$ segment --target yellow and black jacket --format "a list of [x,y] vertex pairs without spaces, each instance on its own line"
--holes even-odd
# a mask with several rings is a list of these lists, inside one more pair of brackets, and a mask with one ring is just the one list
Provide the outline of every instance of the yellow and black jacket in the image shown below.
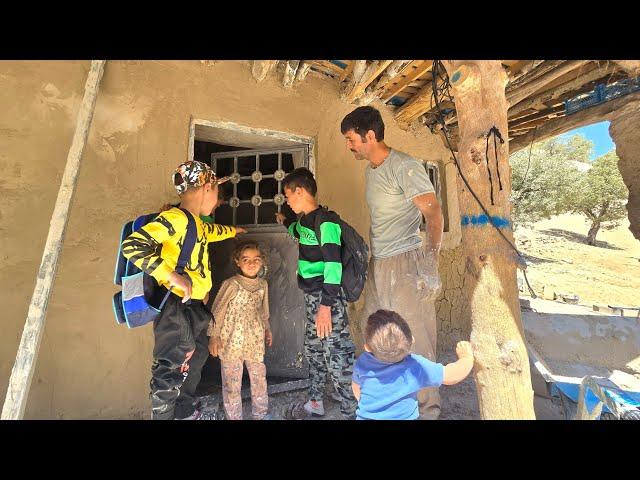
[[[161,213],[152,221],[145,225],[125,239],[122,244],[122,254],[137,267],[157,280],[160,285],[169,288],[168,276],[175,270],[181,247],[183,245],[187,230],[187,217],[179,208],[172,208]],[[211,275],[207,243],[235,237],[236,233],[235,227],[206,223],[194,216],[197,229],[197,239],[190,260],[185,268],[185,272],[190,278],[192,282],[192,298],[196,300],[202,300],[212,287]],[[180,297],[184,297],[184,292],[178,288],[174,288],[173,292]]]

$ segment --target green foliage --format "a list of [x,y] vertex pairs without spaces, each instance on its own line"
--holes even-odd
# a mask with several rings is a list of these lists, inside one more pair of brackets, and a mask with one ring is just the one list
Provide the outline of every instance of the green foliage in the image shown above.
[[512,219],[516,225],[525,225],[555,215],[571,211],[571,198],[580,177],[579,163],[587,163],[594,143],[579,135],[575,135],[566,140],[562,140],[557,137],[533,144],[532,149],[523,149],[511,156],[510,161],[512,168]]
[[589,233],[589,241],[594,243],[598,228],[614,228],[626,215],[625,205],[629,194],[617,167],[618,158],[613,150],[591,162],[589,158],[594,144],[581,135],[574,135],[568,138],[562,139],[557,137],[534,144],[531,149],[524,149],[512,155],[510,161],[512,168],[512,217],[515,225],[525,225],[551,216],[569,212],[582,214],[588,218],[592,223]]
[[627,215],[625,207],[628,196],[628,192],[618,168],[618,158],[614,150],[594,160],[589,170],[583,175],[577,187],[577,193],[574,197],[571,211],[585,215],[593,223],[601,224],[607,222],[606,228],[613,228],[619,225],[621,219]]
[[590,160],[594,146],[593,142],[589,140],[584,136],[580,134],[574,134],[566,140],[564,147],[566,151],[570,153],[572,160],[590,164],[589,158]]

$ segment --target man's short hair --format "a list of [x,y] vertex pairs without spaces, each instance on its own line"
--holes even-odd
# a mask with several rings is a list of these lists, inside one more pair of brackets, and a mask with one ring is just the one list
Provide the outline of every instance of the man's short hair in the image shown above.
[[382,309],[370,315],[367,322],[364,334],[366,344],[375,357],[384,362],[391,363],[401,362],[410,352],[413,342],[413,338],[410,327],[404,319],[396,312]]
[[317,184],[311,171],[304,167],[299,167],[287,174],[283,180],[283,188],[285,187],[291,190],[295,190],[296,187],[301,187],[313,196],[315,197],[317,190]]
[[357,108],[347,115],[344,118],[341,123],[341,132],[343,135],[352,130],[359,134],[363,140],[369,130],[373,131],[378,142],[384,140],[384,134],[385,126],[380,113],[378,110],[370,106],[363,106]]

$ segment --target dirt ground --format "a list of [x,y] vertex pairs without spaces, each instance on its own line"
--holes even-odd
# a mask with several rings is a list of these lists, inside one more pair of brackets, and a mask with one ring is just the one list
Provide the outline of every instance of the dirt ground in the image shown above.
[[[525,253],[530,264],[527,273],[535,293],[542,295],[543,286],[556,292],[578,295],[580,304],[591,307],[594,303],[631,306],[640,306],[640,241],[636,240],[628,229],[627,219],[617,229],[599,231],[596,247],[584,244],[588,227],[586,220],[578,215],[562,215],[536,223],[530,228],[520,228],[515,231],[518,249]],[[476,420],[480,418],[475,384],[471,376],[455,386],[444,386],[440,389],[442,401],[441,420]],[[535,416],[540,420],[564,420],[560,399],[535,395],[534,400]],[[294,401],[305,400],[306,390],[300,390],[270,395],[270,412],[274,420],[283,419],[285,407]],[[325,420],[340,420],[339,404],[327,395],[325,402]],[[439,362],[446,363],[456,360],[454,351],[442,352]],[[244,400],[244,417],[250,419],[250,400]],[[523,296],[529,295],[525,288]]]
[[[580,304],[591,306],[595,303],[607,305],[640,306],[640,241],[636,240],[628,229],[628,220],[625,219],[621,226],[611,230],[601,230],[598,234],[596,247],[584,244],[589,223],[580,215],[561,215],[535,223],[531,228],[517,228],[515,234],[518,249],[525,253],[530,264],[527,270],[528,279],[537,295],[542,295],[544,285],[549,290],[578,296]],[[525,286],[524,294],[529,295]]]
[[[556,292],[578,295],[580,304],[591,309],[593,303],[632,306],[640,306],[640,242],[634,238],[628,229],[628,220],[614,230],[600,230],[596,247],[583,244],[589,224],[579,215],[561,215],[535,224],[530,228],[520,228],[515,231],[518,248],[525,253],[530,264],[527,272],[534,291],[542,296],[543,286]],[[440,390],[442,402],[440,420],[479,420],[480,416],[474,379],[470,376],[462,382],[453,386],[443,386]],[[537,420],[565,420],[560,399],[534,395],[534,406]],[[282,420],[287,406],[292,402],[306,400],[306,389],[270,395],[270,414],[274,420]],[[339,404],[329,396],[330,386],[328,386],[325,407],[326,415],[318,420],[342,420]],[[456,359],[454,351],[444,351],[438,361],[446,364]],[[250,399],[243,402],[244,418],[251,418]],[[523,297],[529,295],[524,288]]]
[[[470,375],[461,383],[451,386],[444,386],[440,388],[442,406],[440,420],[480,420],[475,384]],[[270,395],[270,406],[269,410],[273,420],[283,420],[286,407],[294,401],[306,401],[306,389]],[[564,420],[559,399],[546,398],[536,395],[534,399],[534,406],[538,420]],[[310,420],[342,420],[338,402],[332,399],[329,394],[330,390],[328,385],[327,395],[324,400],[325,416],[321,418],[317,417]],[[246,420],[251,418],[251,410],[250,399],[243,401],[243,416]],[[455,353],[451,351],[445,353],[437,360],[446,364],[455,360]]]

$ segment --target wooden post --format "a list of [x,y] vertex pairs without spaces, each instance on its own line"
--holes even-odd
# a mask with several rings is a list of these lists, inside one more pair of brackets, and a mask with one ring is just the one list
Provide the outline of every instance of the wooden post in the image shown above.
[[302,82],[306,77],[309,71],[310,71],[311,65],[310,61],[303,61],[299,66],[296,72],[295,78],[295,82]]
[[[459,201],[462,221],[462,247],[466,262],[464,276],[465,289],[469,296],[471,315],[471,341],[476,359],[474,367],[481,417],[485,419],[535,419],[529,363],[521,319],[516,277],[517,255],[493,226],[464,183],[458,178]],[[506,238],[514,244],[510,218],[511,171],[508,160],[506,84],[508,77],[499,60],[485,61],[452,61],[444,62],[449,75],[459,123],[459,146],[458,161],[464,176]],[[489,138],[489,167],[485,157],[488,133],[495,125],[504,139],[504,145],[497,139],[497,153],[494,149],[494,137]],[[494,204],[490,200],[490,182],[487,168],[491,169],[492,177]],[[502,186],[500,191],[496,163],[498,164]]]
[[258,83],[259,82],[263,81],[271,70],[275,67],[278,61],[276,60],[254,60],[252,66],[252,74]]
[[300,60],[289,60],[285,62],[285,67],[284,69],[282,82],[284,87],[291,87],[295,79],[296,73],[301,62]]
[[80,163],[94,111],[99,84],[104,70],[105,60],[93,60],[88,74],[83,100],[78,113],[76,128],[69,151],[66,165],[50,224],[49,230],[37,278],[20,344],[12,371],[2,412],[1,419],[22,419],[23,417],[44,327],[47,307],[57,268],[59,254],[62,248],[70,207],[77,181]]

